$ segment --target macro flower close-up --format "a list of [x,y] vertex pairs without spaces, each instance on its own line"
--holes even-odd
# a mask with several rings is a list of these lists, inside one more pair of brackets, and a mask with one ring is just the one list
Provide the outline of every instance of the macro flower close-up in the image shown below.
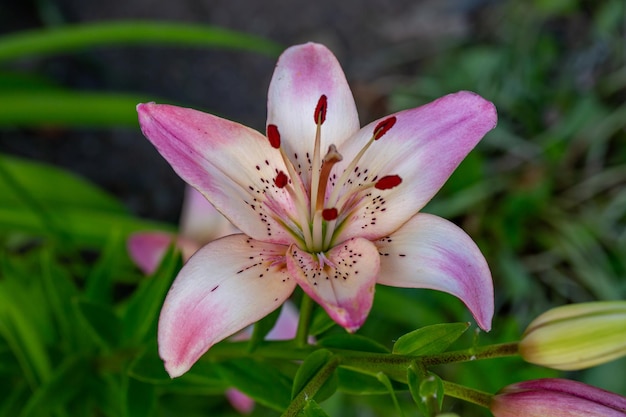
[[298,285],[338,324],[351,333],[359,329],[370,313],[376,284],[444,291],[462,299],[481,328],[489,331],[493,312],[493,285],[487,263],[473,240],[456,225],[437,216],[420,212],[469,152],[497,122],[495,107],[471,91],[451,94],[423,106],[395,113],[360,128],[355,102],[340,65],[332,53],[322,45],[310,43],[289,48],[280,56],[269,89],[266,134],[218,117],[187,108],[149,103],[137,106],[142,131],[183,180],[196,189],[241,232],[212,241],[195,253],[180,271],[164,302],[159,323],[159,353],[171,377],[183,375],[211,346],[260,319],[282,305]]

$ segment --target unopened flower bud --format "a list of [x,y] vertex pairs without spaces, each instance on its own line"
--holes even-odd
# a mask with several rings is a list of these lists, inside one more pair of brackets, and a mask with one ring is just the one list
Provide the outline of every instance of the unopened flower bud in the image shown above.
[[539,316],[528,326],[519,345],[520,355],[528,362],[546,367],[563,370],[576,370],[586,368],[610,361],[626,354],[626,301],[616,301],[614,302],[593,302],[577,304],[554,308]]
[[540,379],[517,383],[506,387],[493,397],[490,409],[495,417],[622,417],[626,416],[626,397],[578,382],[564,379]]

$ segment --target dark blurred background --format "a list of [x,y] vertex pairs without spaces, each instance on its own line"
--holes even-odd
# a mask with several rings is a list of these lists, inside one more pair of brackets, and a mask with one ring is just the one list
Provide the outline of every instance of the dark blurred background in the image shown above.
[[[246,32],[267,38],[287,46],[308,41],[323,42],[334,52],[342,64],[354,91],[363,124],[389,112],[387,99],[391,91],[420,77],[420,62],[454,45],[484,36],[492,21],[499,19],[498,1],[472,0],[348,0],[291,1],[283,0],[190,0],[168,1],[141,0],[121,1],[41,0],[0,0],[0,33],[78,23],[125,19],[145,19],[208,24]],[[109,47],[70,55],[21,60],[11,66],[47,75],[61,85],[80,90],[99,91],[103,90],[141,93],[151,100],[178,103],[212,112],[261,130],[264,128],[266,92],[276,59],[247,52],[170,47]],[[0,130],[0,148],[5,152],[51,162],[85,176],[121,198],[132,211],[139,215],[172,222],[176,222],[182,199],[182,183],[143,138],[138,129],[63,129],[56,127]]]

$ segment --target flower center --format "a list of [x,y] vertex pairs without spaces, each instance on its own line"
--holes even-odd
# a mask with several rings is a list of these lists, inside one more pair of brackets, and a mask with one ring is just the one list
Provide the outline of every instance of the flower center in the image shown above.
[[373,199],[371,189],[387,190],[397,186],[403,181],[399,175],[389,175],[383,176],[373,175],[371,180],[356,185],[351,177],[359,172],[358,163],[362,157],[372,144],[382,138],[396,123],[396,116],[388,117],[376,125],[370,138],[342,172],[331,176],[333,169],[343,158],[334,144],[330,145],[323,158],[321,152],[321,143],[322,127],[326,119],[328,104],[327,97],[323,94],[318,101],[313,117],[316,127],[315,139],[311,165],[310,184],[304,184],[302,180],[304,176],[299,175],[292,160],[287,156],[281,144],[280,132],[276,125],[271,124],[267,125],[267,137],[271,146],[279,150],[288,172],[278,171],[273,183],[278,187],[286,189],[292,197],[297,208],[297,230],[290,229],[293,235],[298,237],[300,249],[321,256],[335,244],[334,239],[343,225],[347,222],[361,206],[362,199]]

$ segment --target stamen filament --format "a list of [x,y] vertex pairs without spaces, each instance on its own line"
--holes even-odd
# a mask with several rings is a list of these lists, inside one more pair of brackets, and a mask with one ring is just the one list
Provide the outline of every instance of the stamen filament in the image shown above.
[[324,237],[323,248],[325,249],[330,247],[334,233],[336,224],[338,219],[334,219],[326,222],[326,233]]
[[308,247],[311,251],[318,252],[323,251],[323,247],[321,246],[324,240],[323,233],[323,220],[321,211],[316,211],[314,215],[313,222],[313,245]]
[[313,203],[313,199],[318,195],[319,181],[320,180],[321,160],[320,150],[321,144],[321,125],[322,124],[318,123],[316,129],[315,141],[313,155],[313,159],[311,169],[311,178],[310,199],[311,203],[310,212],[310,218],[313,219],[315,215],[316,207]]
[[359,152],[344,171],[339,179],[336,184],[328,200],[328,205],[334,207],[341,207],[337,202],[338,197],[341,190],[341,185],[346,183],[350,175],[351,175],[359,161],[363,155],[375,140],[375,136],[372,136],[365,145]]

